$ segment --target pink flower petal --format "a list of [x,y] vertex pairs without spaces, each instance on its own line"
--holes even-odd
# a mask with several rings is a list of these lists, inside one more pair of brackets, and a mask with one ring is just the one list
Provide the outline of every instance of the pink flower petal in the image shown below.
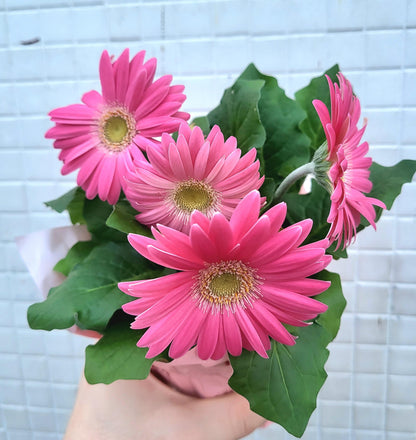
[[249,261],[254,266],[262,265],[271,263],[275,261],[294,247],[296,242],[297,242],[302,231],[302,228],[298,227],[294,228],[287,228],[277,233],[274,237],[263,244],[250,256]]
[[302,279],[287,281],[283,281],[279,283],[279,287],[285,290],[289,290],[293,292],[309,296],[313,296],[323,292],[328,289],[332,282],[323,280],[306,278]]
[[45,138],[52,139],[62,139],[71,138],[75,136],[82,136],[87,134],[91,132],[91,128],[87,125],[83,125],[57,124],[57,125],[48,130],[45,135]]
[[269,283],[262,286],[262,293],[265,301],[285,311],[300,312],[310,312],[316,315],[327,310],[327,305],[320,302],[309,297],[291,292],[272,287]]
[[99,162],[101,161],[102,155],[97,149],[91,155],[87,161],[83,161],[80,165],[80,170],[77,177],[77,184],[84,188],[85,183],[90,179],[91,175],[93,175]]
[[[145,311],[136,317],[135,323],[138,324],[137,328],[145,328],[151,325],[156,321],[162,319],[176,310],[186,301],[190,302],[191,289],[193,282],[192,280],[184,285],[168,291],[165,291],[165,295],[163,296],[155,303]],[[123,306],[123,310],[129,314],[129,302]],[[189,296],[183,295],[183,290],[189,290]]]
[[228,255],[234,244],[232,230],[229,223],[224,216],[220,213],[215,213],[212,218],[211,222],[209,226],[209,235],[212,241],[216,246],[217,250],[220,255]]
[[[98,194],[100,199],[104,201],[108,199],[108,195],[114,175],[116,166],[116,162],[112,158],[107,156],[103,156],[103,158],[100,164],[100,168],[99,172],[100,174],[98,184]],[[115,203],[115,201],[112,202]]]
[[258,324],[262,326],[273,339],[283,344],[288,345],[295,345],[295,339],[275,317],[269,312],[267,308],[263,306],[261,301],[256,301],[250,311],[254,315],[258,322]]
[[152,229],[153,234],[161,248],[165,251],[177,254],[199,265],[203,265],[204,261],[198,252],[193,246],[189,236],[174,229],[169,228],[162,225],[158,225],[159,233],[156,229]]
[[218,338],[215,349],[211,356],[212,360],[218,360],[222,358],[226,355],[227,350],[226,349],[225,337],[224,334],[222,317],[220,316],[219,320],[218,321]]
[[210,146],[208,142],[205,142],[201,147],[199,151],[196,156],[194,164],[194,175],[195,179],[200,180],[202,180],[205,174],[205,172],[208,160],[209,154],[209,150]]
[[186,320],[178,331],[176,335],[171,344],[169,351],[169,356],[174,359],[178,358],[186,354],[186,352],[190,350],[190,348],[196,344],[197,338],[199,334],[202,324],[206,318],[206,315],[203,313],[196,307],[192,315],[192,319]]
[[65,175],[79,168],[82,168],[86,162],[99,163],[102,159],[102,154],[98,153],[97,155],[97,150],[93,149],[87,149],[83,154],[79,156],[72,159],[72,160],[65,163],[64,164],[61,170],[61,174]]
[[260,194],[256,191],[252,191],[242,200],[235,210],[230,220],[230,225],[233,230],[234,240],[239,241],[242,236],[254,225],[258,218],[260,210]]
[[87,92],[82,96],[82,102],[92,109],[96,110],[97,109],[104,104],[104,102],[103,98],[100,93],[94,90]]
[[[175,337],[182,325],[182,323],[188,320],[193,311],[193,305],[189,303],[185,302],[177,309],[175,314],[171,314],[166,316],[161,320],[152,325],[146,332],[138,342],[137,345],[140,347],[150,346],[148,353],[146,354],[146,358],[151,358],[161,353],[170,343]],[[170,330],[166,332],[166,327]]]
[[191,227],[189,236],[191,245],[203,262],[213,262],[218,261],[220,256],[214,243],[201,227],[197,224],[193,224]]
[[140,104],[145,88],[147,77],[147,72],[143,69],[137,72],[135,76],[128,85],[125,97],[125,101],[128,108],[131,112],[134,112]]
[[191,224],[197,224],[207,233],[209,233],[210,223],[209,219],[203,214],[202,213],[198,211],[194,211],[191,215]]
[[238,324],[242,332],[246,338],[250,345],[252,349],[254,349],[260,356],[264,358],[268,358],[268,356],[264,346],[252,322],[240,308],[236,308],[235,317]]
[[180,180],[186,180],[188,177],[189,179],[188,174],[185,169],[183,164],[182,159],[178,150],[175,143],[171,143],[168,150],[168,155],[170,166],[170,167],[175,173],[175,177]]
[[227,349],[230,354],[234,356],[239,356],[242,351],[242,342],[240,329],[238,324],[233,313],[228,312],[222,315],[224,332],[225,340]]
[[203,324],[198,338],[197,347],[198,356],[202,359],[205,360],[210,358],[214,352],[218,340],[219,324],[219,320],[221,319],[221,315],[217,313],[218,314],[208,314]]
[[129,83],[129,49],[125,49],[117,60],[114,65],[115,85],[115,90],[116,100],[119,102],[124,102]]
[[157,80],[146,89],[143,96],[143,99],[136,111],[135,116],[138,120],[149,114],[154,109],[161,104],[168,94],[169,88],[172,78],[170,75],[165,75]]
[[287,253],[280,258],[275,262],[270,263],[262,266],[262,272],[265,273],[269,272],[278,273],[296,270],[298,268],[302,268],[310,265],[321,259],[325,254],[325,250],[320,248],[314,249],[306,249],[298,248],[297,250]]
[[121,282],[117,284],[120,290],[129,295],[137,297],[150,296],[157,298],[164,295],[168,291],[175,289],[192,280],[192,274],[185,272],[179,272],[158,278],[146,280],[133,281]]
[[69,149],[63,149],[59,155],[59,159],[63,161],[66,163],[70,162],[78,158],[87,152],[95,148],[97,146],[90,140],[92,139],[88,139],[87,141]]
[[81,124],[91,124],[91,122],[96,116],[96,112],[90,108],[85,105],[81,104],[73,104],[68,106],[55,109],[49,113],[51,120],[56,122],[74,124],[74,123]]
[[[238,258],[244,260],[249,259],[253,252],[259,248],[270,236],[270,222],[268,216],[262,216],[245,235],[241,238],[240,242],[240,246],[238,250],[235,255],[238,254]],[[233,255],[230,256],[233,258]]]
[[[172,269],[181,270],[191,270],[195,269],[196,263],[188,261],[187,259],[151,246],[148,246],[149,259],[159,264],[161,264]],[[201,269],[202,265],[199,266]]]
[[116,98],[113,69],[110,57],[106,49],[102,54],[99,67],[101,85],[102,87],[102,94],[104,99],[107,103],[111,103],[115,102]]

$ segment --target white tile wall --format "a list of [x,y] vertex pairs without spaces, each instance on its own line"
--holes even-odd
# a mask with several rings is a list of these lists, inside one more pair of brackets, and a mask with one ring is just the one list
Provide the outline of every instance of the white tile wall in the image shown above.
[[[218,103],[222,93],[249,62],[254,61],[260,70],[276,76],[289,95],[309,82],[311,77],[338,62],[352,81],[369,122],[366,137],[373,149],[373,157],[386,166],[406,157],[416,159],[416,0],[366,0],[306,2],[299,0],[196,0],[120,1],[114,0],[0,0],[0,197],[2,209],[0,227],[0,440],[58,440],[62,437],[75,396],[86,340],[65,332],[42,333],[29,330],[26,323],[26,307],[37,299],[38,294],[17,253],[13,238],[26,232],[67,224],[67,217],[48,211],[41,202],[59,196],[74,185],[75,176],[61,177],[56,152],[42,135],[50,125],[46,114],[53,108],[78,101],[83,92],[97,87],[98,58],[104,47],[117,55],[127,45],[133,51],[144,49],[159,60],[158,74],[174,74],[176,83],[185,84],[188,97],[184,109],[195,114],[203,114]],[[348,305],[337,340],[332,344],[327,366],[330,375],[319,396],[318,407],[303,438],[309,440],[415,440],[416,401],[416,186],[414,182],[405,187],[392,212],[379,221],[377,233],[365,231],[351,249],[349,260],[333,263],[333,269],[341,272]],[[291,439],[280,427],[274,425],[250,435],[250,439]],[[40,40],[31,46],[21,44],[35,39]]]

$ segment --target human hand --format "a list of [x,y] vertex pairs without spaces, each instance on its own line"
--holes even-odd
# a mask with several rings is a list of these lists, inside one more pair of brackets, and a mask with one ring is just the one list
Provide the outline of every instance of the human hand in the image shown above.
[[150,374],[146,380],[119,380],[109,385],[99,384],[90,386],[82,376],[72,415],[68,425],[64,440],[203,440],[232,440],[244,437],[263,424],[265,420],[250,410],[248,402],[245,398],[233,392],[218,397],[203,399],[187,396],[176,391],[161,382]]

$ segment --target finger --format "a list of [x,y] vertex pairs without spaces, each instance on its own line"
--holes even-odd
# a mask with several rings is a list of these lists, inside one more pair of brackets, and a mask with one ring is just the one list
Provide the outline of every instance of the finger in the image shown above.
[[193,416],[198,418],[202,426],[211,426],[206,438],[221,440],[232,440],[241,438],[249,434],[265,423],[265,419],[252,411],[247,400],[242,396],[234,392],[225,395],[209,399],[205,399],[193,404]]

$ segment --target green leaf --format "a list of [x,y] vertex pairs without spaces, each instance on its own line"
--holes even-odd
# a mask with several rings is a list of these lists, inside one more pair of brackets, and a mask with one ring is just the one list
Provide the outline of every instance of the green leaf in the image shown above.
[[238,79],[233,86],[225,91],[219,106],[212,110],[208,115],[209,122],[211,127],[216,124],[220,127],[224,137],[235,136],[237,139],[237,147],[242,150],[243,154],[254,147],[258,150],[262,149],[265,139],[265,131],[259,118],[258,105],[261,90],[264,84],[263,80],[248,81],[243,79]]
[[331,255],[332,255],[335,260],[337,260],[341,258],[348,258],[347,249],[343,249],[340,245],[337,249],[338,244],[335,240],[329,247],[326,252]]
[[248,399],[252,410],[269,420],[279,423],[291,434],[297,437],[301,437],[305,430],[310,417],[316,406],[317,395],[327,376],[324,366],[329,354],[326,347],[338,331],[340,318],[345,304],[338,276],[324,271],[316,277],[322,279],[330,279],[333,283],[327,295],[320,294],[317,299],[329,304],[328,318],[324,318],[325,314],[318,317],[316,321],[312,326],[299,328],[290,327],[298,338],[295,346],[288,346],[272,341],[272,346],[268,353],[270,359],[264,359],[254,352],[244,350],[241,356],[235,357],[229,356],[234,372],[228,383],[234,390]]
[[202,117],[198,117],[193,120],[191,126],[194,125],[200,127],[205,137],[206,136],[209,134],[210,130],[211,129],[209,120],[207,116],[200,116]]
[[315,151],[326,139],[324,131],[318,115],[312,103],[313,99],[318,99],[324,103],[330,111],[330,94],[327,80],[325,75],[329,76],[333,82],[338,82],[336,75],[339,71],[339,66],[336,64],[325,72],[322,76],[312,79],[309,85],[295,93],[295,98],[299,105],[303,108],[307,115],[307,117],[300,125],[300,129],[312,140],[312,147]]
[[253,64],[250,64],[242,74],[239,81],[244,80],[258,81],[263,80],[264,86],[261,90],[261,97],[258,104],[260,115],[260,119],[266,131],[266,138],[263,149],[263,155],[266,175],[274,179],[279,184],[291,171],[308,162],[310,158],[309,147],[310,141],[308,137],[300,131],[299,126],[300,122],[305,119],[306,115],[299,105],[293,100],[287,97],[275,78],[260,73]]
[[102,201],[97,197],[92,200],[85,199],[85,202],[83,214],[86,221],[87,227],[93,238],[99,241],[103,241],[126,242],[126,234],[115,229],[109,228],[106,224],[107,219],[111,214],[114,208],[106,202]]
[[240,357],[229,357],[234,371],[229,381],[229,385],[238,393],[248,399],[251,409],[268,420],[276,422],[285,428],[291,434],[301,438],[311,415],[316,406],[316,397],[327,376],[323,367],[328,357],[329,352],[325,349],[313,350],[325,337],[326,333],[324,329],[316,324],[308,328],[308,332],[300,332],[303,341],[291,347],[272,341],[272,348],[268,351],[269,359],[264,359],[254,352],[244,350]]
[[331,282],[331,286],[324,292],[314,298],[319,301],[328,305],[328,310],[316,318],[315,322],[322,326],[327,331],[330,336],[329,342],[335,338],[339,330],[340,324],[340,319],[346,306],[346,301],[342,293],[342,288],[340,276],[336,273],[334,273],[324,270],[316,275],[314,278]]
[[307,194],[287,193],[284,195],[283,199],[287,204],[287,221],[291,224],[296,223],[310,217],[313,221],[313,228],[308,238],[305,243],[311,242],[325,238],[329,229],[329,224],[327,223],[327,219],[331,203],[329,193],[314,180],[312,180],[311,192]]
[[120,379],[128,380],[139,379],[145,379],[148,375],[153,362],[157,360],[166,360],[167,356],[164,352],[154,358],[150,359],[144,358],[149,348],[140,348],[136,346],[137,342],[146,330],[131,330],[130,325],[133,318],[120,311],[113,317],[104,331],[103,336],[95,345],[89,345],[86,349],[85,377],[90,384],[102,383],[108,384]]
[[[390,210],[395,200],[401,192],[403,185],[412,181],[413,176],[416,171],[416,160],[403,160],[388,168],[373,162],[370,168],[370,179],[373,184],[372,191],[366,196],[375,198],[382,201],[386,205],[386,209]],[[357,232],[359,232],[370,225],[368,221],[362,216],[360,225],[357,228]],[[376,213],[375,221],[377,222],[380,218],[384,210],[378,206],[374,206]]]
[[390,210],[395,200],[401,192],[403,184],[411,182],[416,170],[416,160],[403,160],[393,166],[389,167],[382,166],[374,162],[370,168],[370,179],[373,183],[372,191],[367,196],[376,198],[384,202],[388,210]]
[[150,229],[141,224],[135,219],[135,215],[137,215],[137,211],[133,208],[127,200],[120,200],[114,207],[112,212],[108,218],[107,217],[106,225],[112,228],[122,232],[126,234],[133,233],[143,235],[148,237],[152,237]]
[[46,202],[45,201],[45,205],[60,213],[61,213],[65,210],[66,210],[71,201],[73,200],[77,193],[79,189],[79,187],[75,187],[57,199]]
[[45,205],[51,208],[60,213],[67,210],[70,216],[71,222],[74,224],[81,223],[85,223],[83,216],[83,210],[85,198],[85,193],[80,187],[76,187],[57,199],[45,203]]
[[85,224],[85,220],[83,216],[84,205],[86,200],[85,193],[79,186],[74,197],[68,205],[67,208],[72,224]]
[[80,263],[89,255],[91,251],[97,244],[92,241],[80,241],[75,244],[68,252],[65,258],[61,259],[55,266],[53,270],[61,273],[66,276],[68,276],[75,266]]
[[46,300],[40,303],[33,304],[28,310],[28,321],[31,328],[48,330],[68,328],[75,324],[82,328],[102,332],[106,326],[113,313],[125,303],[130,301],[131,297],[121,292],[117,287],[119,282],[135,279],[152,278],[160,274],[160,270],[156,270],[154,265],[141,256],[127,243],[116,243],[110,242],[95,247],[80,265],[76,266],[70,273],[67,279],[59,286],[51,289]]
[[273,200],[274,193],[276,189],[276,185],[273,179],[271,178],[265,178],[263,184],[260,189],[260,192],[262,196],[266,197],[266,204],[263,208],[263,211],[265,211]]

